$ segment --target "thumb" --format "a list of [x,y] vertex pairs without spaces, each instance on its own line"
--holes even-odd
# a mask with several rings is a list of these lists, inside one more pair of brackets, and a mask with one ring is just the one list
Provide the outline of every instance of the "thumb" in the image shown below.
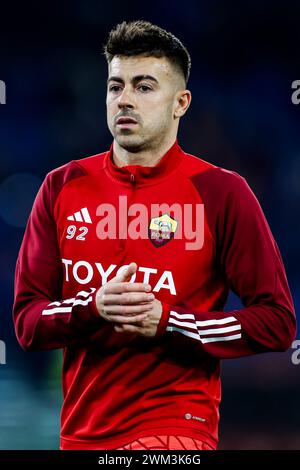
[[133,262],[129,264],[119,275],[114,277],[112,280],[114,282],[129,282],[132,276],[137,270],[137,264],[134,262]]

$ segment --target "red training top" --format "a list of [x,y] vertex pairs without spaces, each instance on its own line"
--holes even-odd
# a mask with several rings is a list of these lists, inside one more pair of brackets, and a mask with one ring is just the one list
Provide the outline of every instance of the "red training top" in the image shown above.
[[[220,359],[239,357],[269,351],[285,351],[295,337],[295,313],[281,256],[258,201],[244,179],[235,172],[225,170],[184,152],[176,141],[155,167],[135,165],[118,167],[112,161],[112,145],[108,152],[71,162],[49,173],[39,191],[30,216],[17,262],[15,284],[14,320],[17,338],[25,350],[64,348],[63,373],[64,400],[61,418],[61,449],[114,449],[140,437],[158,434],[177,434],[205,441],[213,447],[217,446],[220,396]],[[97,289],[114,277],[121,268],[134,260],[139,268],[131,282],[149,282],[153,292],[163,305],[163,314],[154,338],[114,332],[113,325],[99,316],[94,302]],[[244,308],[227,312],[222,311],[230,288],[242,299]],[[147,222],[147,228],[138,223],[140,213]]]

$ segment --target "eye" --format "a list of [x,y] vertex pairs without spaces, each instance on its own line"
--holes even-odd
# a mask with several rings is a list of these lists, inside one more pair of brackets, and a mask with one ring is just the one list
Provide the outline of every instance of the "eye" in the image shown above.
[[120,89],[121,87],[118,85],[111,85],[113,86],[109,87],[109,91],[115,93],[117,93]]
[[147,93],[145,92],[151,91],[151,87],[150,87],[146,85],[141,85],[137,88],[143,93]]

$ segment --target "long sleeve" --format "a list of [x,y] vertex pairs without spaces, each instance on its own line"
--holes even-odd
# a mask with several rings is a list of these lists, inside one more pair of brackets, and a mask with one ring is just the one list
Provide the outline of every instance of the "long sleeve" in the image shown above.
[[284,351],[289,347],[295,336],[296,322],[293,304],[281,255],[259,203],[244,179],[235,173],[214,169],[205,181],[203,177],[194,183],[197,188],[201,188],[208,222],[216,244],[216,263],[225,285],[240,297],[244,308],[228,312],[218,311],[204,311],[163,304],[163,315],[159,328],[159,335],[166,333],[185,335],[190,341],[198,342],[200,348],[216,358],[231,358],[269,351]]
[[[53,214],[53,206],[55,195],[63,181],[57,181],[59,179],[76,176],[76,167],[67,176],[61,171],[47,176],[37,195],[27,225],[17,261],[15,276],[15,293],[13,313],[16,335],[21,346],[27,350],[33,350],[61,348],[74,343],[78,341],[100,326],[102,320],[97,312],[95,301],[96,287],[91,287],[80,289],[71,298],[62,299],[63,274],[57,237],[57,230]],[[56,176],[56,191],[54,191],[53,181]]]

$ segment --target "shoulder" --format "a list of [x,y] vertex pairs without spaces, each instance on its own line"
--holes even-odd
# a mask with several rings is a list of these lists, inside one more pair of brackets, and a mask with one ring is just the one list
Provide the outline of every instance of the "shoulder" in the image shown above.
[[51,200],[51,205],[53,206],[57,198],[63,187],[76,179],[86,177],[90,174],[94,174],[103,170],[105,152],[102,153],[71,161],[50,171],[45,178],[40,191]]
[[232,170],[226,169],[211,163],[197,156],[185,153],[185,158],[183,159],[179,169],[185,176],[189,178],[192,183],[200,193],[204,193],[207,196],[218,193],[219,197],[222,195],[224,196],[232,193],[236,194],[251,191],[245,178],[237,172]]
[[59,181],[64,184],[70,180],[79,177],[87,175],[91,172],[95,172],[103,170],[104,161],[104,157],[107,152],[102,152],[104,153],[97,154],[79,159],[73,160],[61,166],[54,169],[48,173],[46,177],[52,181]]
[[[235,171],[226,169],[212,164],[192,155],[186,154],[186,158],[184,158],[181,170],[187,176],[199,195],[204,205],[207,221],[211,229],[212,233],[220,232],[229,225],[234,226],[236,219],[245,222],[249,219],[262,219],[263,212],[257,198],[244,177]],[[221,231],[220,227],[224,227]]]

